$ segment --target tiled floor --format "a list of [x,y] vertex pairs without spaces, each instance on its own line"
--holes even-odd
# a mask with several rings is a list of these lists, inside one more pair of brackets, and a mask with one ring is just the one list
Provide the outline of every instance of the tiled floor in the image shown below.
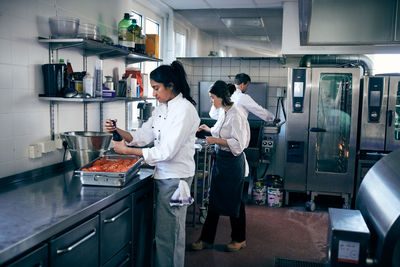
[[[186,228],[187,238],[187,250],[185,260],[185,266],[191,267],[202,266],[239,266],[249,267],[254,266],[274,266],[275,258],[280,258],[292,260],[298,260],[321,263],[325,261],[326,255],[326,246],[328,223],[328,214],[326,210],[322,209],[318,209],[314,212],[309,212],[305,211],[304,206],[296,206],[277,208],[273,208],[265,206],[246,205],[246,216],[247,224],[246,231],[247,247],[237,252],[224,252],[225,244],[230,243],[230,225],[228,217],[220,217],[214,249],[209,249],[201,251],[191,251],[190,244],[198,239],[200,235],[202,225],[196,217],[197,223],[195,227],[189,223]],[[188,220],[192,218],[189,213]]]

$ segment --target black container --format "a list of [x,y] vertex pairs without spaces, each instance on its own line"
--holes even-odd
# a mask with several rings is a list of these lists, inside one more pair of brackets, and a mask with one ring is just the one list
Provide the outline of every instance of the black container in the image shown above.
[[44,92],[46,96],[53,97],[59,97],[63,96],[65,86],[64,74],[66,67],[66,65],[62,63],[57,63],[59,64],[46,64],[42,65],[43,78],[44,82]]
[[[119,134],[117,130],[114,130],[112,133],[112,138],[113,140],[118,142],[123,140],[122,136]],[[112,122],[114,126],[115,128],[116,126],[116,121],[112,120]]]

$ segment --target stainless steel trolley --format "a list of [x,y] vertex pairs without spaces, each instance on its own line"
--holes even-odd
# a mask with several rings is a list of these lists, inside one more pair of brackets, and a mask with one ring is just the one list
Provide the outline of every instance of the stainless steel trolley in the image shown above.
[[210,176],[212,160],[212,155],[214,152],[214,145],[207,145],[205,139],[197,139],[195,147],[196,147],[195,160],[196,158],[196,166],[194,179],[193,184],[193,196],[194,200],[192,220],[193,226],[197,225],[196,224],[196,219],[198,199],[198,182],[200,178],[202,182],[201,187],[201,200],[199,208],[199,219],[201,223],[204,223],[207,214],[208,198],[208,192],[210,184]]

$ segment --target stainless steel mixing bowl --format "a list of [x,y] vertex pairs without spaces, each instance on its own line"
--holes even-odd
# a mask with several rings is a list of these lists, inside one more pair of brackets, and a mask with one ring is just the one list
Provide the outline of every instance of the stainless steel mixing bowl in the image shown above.
[[62,139],[67,142],[70,153],[73,161],[76,167],[79,168],[85,165],[96,158],[104,154],[109,148],[110,143],[113,135],[106,133],[102,132],[82,131],[72,131],[60,134]]

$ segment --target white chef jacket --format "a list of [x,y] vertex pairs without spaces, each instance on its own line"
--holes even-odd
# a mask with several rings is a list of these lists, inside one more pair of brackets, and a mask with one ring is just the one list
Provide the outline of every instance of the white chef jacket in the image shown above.
[[154,176],[155,179],[179,178],[193,176],[195,172],[195,163],[194,159],[195,147],[195,134],[199,126],[200,120],[195,107],[186,99],[180,94],[166,103],[162,103],[154,109],[149,120],[142,125],[142,127],[131,133],[133,140],[126,145],[139,146],[144,146],[154,142],[154,147],[150,148],[143,148],[143,157],[146,163],[152,166],[156,166]]
[[[250,111],[252,113],[263,120],[267,122],[269,121],[273,121],[275,116],[269,111],[258,104],[252,99],[252,97],[247,94],[244,94],[241,90],[236,88],[236,91],[232,94],[231,98],[232,102],[233,102],[238,106],[245,116],[247,118]],[[215,109],[215,108],[213,104],[212,106],[209,113],[210,117],[214,119],[218,119],[219,110],[221,109]]]
[[[238,156],[244,149],[248,147],[250,140],[250,127],[246,117],[244,115],[234,103],[230,109],[226,111],[221,108],[220,110],[218,119],[214,126],[211,129],[211,133],[213,137],[216,137],[226,139],[229,147],[217,145],[219,149],[226,151],[230,151],[234,156]],[[246,159],[245,177],[249,172],[248,164]]]

